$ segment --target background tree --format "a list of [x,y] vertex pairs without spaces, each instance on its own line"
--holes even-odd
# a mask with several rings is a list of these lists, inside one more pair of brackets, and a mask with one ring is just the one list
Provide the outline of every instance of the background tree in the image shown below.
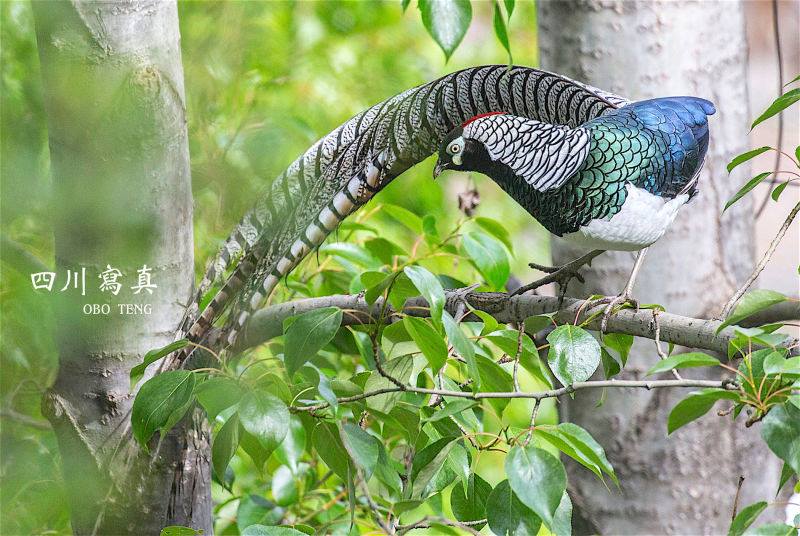
[[[751,120],[746,80],[747,51],[742,4],[738,2],[609,3],[590,7],[587,2],[540,2],[539,7],[540,51],[543,67],[639,99],[688,93],[712,99],[719,112],[711,119],[712,141],[700,184],[701,195],[682,211],[668,235],[653,247],[638,280],[634,294],[645,303],[660,303],[673,312],[703,317],[718,316],[727,300],[753,269],[753,221],[749,199],[720,217],[719,209],[747,176],[747,166],[740,166],[730,180],[724,167],[734,156],[747,150],[747,140],[741,135]],[[609,456],[624,479],[623,494],[609,496],[577,470],[570,473],[576,504],[590,527],[600,533],[660,532],[664,530],[695,533],[724,531],[727,526],[739,475],[746,477],[741,494],[745,502],[766,496],[775,488],[780,470],[776,460],[765,454],[756,429],[745,429],[740,423],[710,418],[689,426],[667,440],[655,423],[662,422],[683,394],[675,392],[608,392],[602,407],[595,410],[596,396],[585,396],[563,401],[563,418],[586,426],[609,450]],[[586,284],[573,283],[570,295],[615,294],[625,284],[632,257],[628,253],[603,254],[586,271]],[[659,358],[653,344],[637,344],[622,377],[637,378]],[[573,259],[576,251],[554,240],[553,257],[558,262]],[[698,27],[697,20],[715,20],[713,27]],[[737,452],[749,452],[747,457],[736,456]],[[681,492],[675,492],[678,480]]]
[[[176,2],[130,2],[121,10],[119,5],[93,2],[34,2],[49,141],[54,199],[70,201],[55,203],[52,219],[58,281],[70,271],[82,283],[59,296],[54,319],[59,356],[58,375],[43,401],[43,410],[57,435],[70,505],[72,530],[78,534],[158,533],[165,525],[187,525],[210,530],[209,438],[200,420],[189,418],[152,445],[149,452],[133,443],[130,433],[130,371],[148,350],[169,342],[191,291],[193,266],[191,185],[183,82]],[[121,289],[98,289],[98,271],[119,270]],[[131,290],[138,282],[138,270],[149,269],[155,289]],[[119,305],[150,304],[153,314],[120,314]],[[113,307],[113,314],[86,313],[85,304],[102,304]]]

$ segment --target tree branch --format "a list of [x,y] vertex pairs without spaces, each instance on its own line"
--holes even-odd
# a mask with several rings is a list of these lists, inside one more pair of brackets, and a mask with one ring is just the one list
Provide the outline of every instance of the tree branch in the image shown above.
[[[319,308],[335,306],[344,310],[342,325],[355,325],[370,324],[382,316],[383,301],[379,300],[370,306],[361,295],[335,295],[326,297],[310,298],[269,306],[255,313],[247,323],[233,351],[243,351],[282,334],[283,319]],[[566,298],[560,308],[557,297],[523,295],[510,297],[502,293],[472,293],[465,297],[471,307],[490,314],[502,323],[519,323],[531,316],[554,313],[554,319],[559,323],[569,323],[586,320],[591,316],[580,309],[585,301]],[[730,326],[716,333],[721,321],[693,318],[663,312],[658,315],[660,341],[720,353],[726,353],[729,341],[735,337],[735,330]],[[656,328],[651,310],[635,311],[631,309],[623,309],[610,316],[608,323],[609,332],[621,333],[655,340]],[[428,316],[428,304],[422,297],[408,299],[403,313],[416,316]],[[464,296],[457,292],[447,291],[446,309],[453,314]],[[791,338],[782,345],[789,348],[791,355],[800,355],[800,340]],[[595,330],[599,329],[600,319],[595,317],[587,322],[586,327]],[[386,306],[387,322],[398,319],[396,312]],[[791,319],[796,317],[796,309],[786,308]]]

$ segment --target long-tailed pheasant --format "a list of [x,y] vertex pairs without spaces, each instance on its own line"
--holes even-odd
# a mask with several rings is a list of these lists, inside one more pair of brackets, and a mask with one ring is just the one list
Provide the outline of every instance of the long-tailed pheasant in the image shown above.
[[669,97],[632,103],[590,120],[574,128],[546,123],[501,112],[489,113],[474,117],[453,130],[441,144],[434,177],[446,169],[481,172],[494,180],[550,232],[577,245],[594,250],[568,266],[570,271],[605,250],[639,251],[626,288],[619,296],[597,300],[590,307],[606,303],[603,326],[614,306],[631,300],[632,287],[647,248],[663,235],[681,207],[697,193],[697,182],[709,142],[708,116],[716,112],[712,102],[694,97]]

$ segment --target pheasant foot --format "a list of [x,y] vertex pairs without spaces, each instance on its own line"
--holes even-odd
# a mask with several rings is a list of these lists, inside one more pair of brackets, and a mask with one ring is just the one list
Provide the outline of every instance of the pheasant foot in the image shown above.
[[546,266],[534,263],[528,263],[531,268],[547,273],[548,275],[533,282],[516,289],[511,295],[516,296],[550,283],[555,282],[559,284],[561,298],[565,294],[567,286],[573,278],[581,282],[585,282],[578,270],[585,265],[590,264],[593,259],[605,251],[601,250],[593,250],[585,255],[566,264],[561,266],[555,267]]
[[603,313],[600,326],[601,333],[607,333],[608,318],[615,312],[615,308],[621,307],[625,305],[630,305],[634,307],[638,313],[639,308],[639,304],[638,300],[634,299],[627,290],[616,296],[606,296],[588,302],[580,308],[589,311],[599,306],[604,305]]

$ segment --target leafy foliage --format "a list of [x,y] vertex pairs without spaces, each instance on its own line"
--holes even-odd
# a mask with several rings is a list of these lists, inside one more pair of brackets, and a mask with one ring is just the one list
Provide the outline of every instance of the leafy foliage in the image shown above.
[[[553,534],[569,534],[571,510],[562,458],[574,460],[601,479],[618,479],[601,445],[585,430],[570,423],[557,424],[550,401],[472,398],[481,393],[552,389],[552,374],[565,386],[588,379],[602,362],[607,378],[625,369],[633,337],[614,333],[598,339],[581,325],[557,325],[551,317],[531,317],[520,332],[479,311],[467,317],[446,312],[444,290],[479,281],[479,290],[503,290],[511,273],[521,273],[525,261],[512,255],[521,238],[543,256],[542,241],[530,240],[530,217],[491,188],[481,193],[488,208],[471,220],[446,207],[440,187],[431,182],[425,164],[390,187],[352,219],[280,288],[274,300],[364,291],[366,300],[400,309],[409,297],[423,295],[431,318],[403,315],[368,326],[340,327],[349,312],[334,308],[312,311],[288,321],[284,335],[242,355],[225,355],[215,370],[169,371],[141,385],[132,414],[135,438],[150,445],[196,407],[204,411],[213,429],[212,456],[217,533],[263,535],[367,533],[379,529],[374,512],[405,525],[427,517],[446,518],[499,534],[537,534],[543,524]],[[530,3],[418,2],[425,26],[404,23],[398,6],[379,3],[180,4],[194,188],[198,271],[265,182],[320,135],[370,103],[434,75],[442,55],[422,33],[428,30],[453,64],[494,62],[510,53],[509,23],[533,12]],[[17,54],[4,81],[4,130],[16,132],[4,142],[3,224],[40,259],[52,258],[48,224],[46,140],[39,85],[32,28],[27,5],[5,3],[2,8],[17,25],[3,25],[4,48]],[[737,330],[729,354],[740,362],[736,387],[691,396],[674,410],[669,425],[673,430],[705,414],[717,400],[726,400],[753,422],[761,419],[766,443],[786,463],[786,481],[797,471],[797,387],[800,365],[782,352],[776,327]],[[19,298],[27,288],[25,260],[4,255],[4,293],[12,299],[3,333],[3,394],[14,406],[38,417],[40,392],[53,380],[56,354],[53,343],[39,333],[48,327],[49,309],[37,300]],[[36,435],[4,420],[4,455],[25,461],[26,470],[3,463],[3,487],[15,490],[16,533],[42,533],[67,527],[57,450],[51,432]],[[652,372],[713,364],[709,357],[685,354],[659,362]],[[498,43],[464,40],[471,18],[491,21]],[[176,346],[150,351],[130,375],[134,385],[147,368]],[[734,316],[759,310],[767,300],[745,298]],[[750,528],[757,506],[737,516],[736,531]],[[520,25],[514,38],[534,42],[533,30]],[[165,527],[163,535],[195,534],[190,527]],[[520,63],[534,64],[534,51],[519,49]],[[460,396],[432,397],[430,389],[448,390]],[[22,381],[35,386],[32,394],[15,390]],[[757,155],[740,156],[732,169]],[[757,528],[779,533],[786,525]],[[484,214],[503,214],[502,223]],[[435,12],[447,8],[451,20]]]

